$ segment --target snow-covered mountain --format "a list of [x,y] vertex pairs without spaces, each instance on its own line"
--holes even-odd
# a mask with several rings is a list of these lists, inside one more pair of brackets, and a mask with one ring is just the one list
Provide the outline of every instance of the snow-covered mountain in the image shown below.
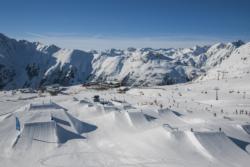
[[[228,53],[224,52],[220,54],[213,55],[213,59],[218,59],[218,65],[214,66],[205,73],[206,74],[202,76],[198,79],[204,80],[213,79],[219,79],[232,78],[241,77],[250,74],[250,43],[247,43],[243,45],[237,48],[236,49],[234,45],[229,45],[225,47],[231,48],[228,50]],[[212,66],[209,63],[210,67]]]
[[[23,40],[18,41],[7,37],[0,33],[0,89],[9,89],[27,87],[37,88],[42,85],[57,83],[64,85],[68,85],[92,81],[118,81],[125,85],[143,86],[173,84],[186,82],[197,78],[203,75],[202,79],[209,78],[208,76],[215,76],[213,70],[219,68],[226,70],[232,70],[236,71],[241,67],[243,73],[249,65],[248,59],[250,50],[249,45],[239,41],[226,44],[221,43],[210,46],[196,46],[192,48],[184,48],[176,49],[172,48],[166,49],[138,48],[129,48],[124,50],[112,49],[100,52],[94,51],[87,52],[79,50],[66,49],[62,49],[54,45],[47,46],[37,42],[30,42]],[[203,76],[209,71],[206,77]],[[235,65],[236,60],[239,65]]]
[[10,39],[5,36],[1,34],[0,37],[0,88],[10,89],[14,88],[31,87],[37,88],[41,85],[47,84],[58,83],[65,85],[67,85],[79,82],[84,82],[92,71],[92,67],[91,63],[93,59],[93,54],[78,50],[62,49],[57,47],[53,45],[47,46],[40,43],[32,43],[24,40],[18,41]]

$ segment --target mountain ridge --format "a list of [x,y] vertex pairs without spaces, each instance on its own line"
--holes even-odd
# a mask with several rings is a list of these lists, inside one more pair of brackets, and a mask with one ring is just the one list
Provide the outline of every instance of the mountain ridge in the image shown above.
[[119,81],[122,85],[139,86],[165,85],[169,84],[182,83],[194,80],[203,77],[211,70],[218,66],[226,60],[231,57],[232,53],[239,48],[245,45],[242,41],[238,41],[226,44],[220,43],[209,46],[196,46],[192,48],[163,48],[159,49],[147,48],[130,48],[122,50],[120,49],[111,49],[99,52],[94,50],[88,52],[75,49],[67,49],[61,48],[55,45],[45,45],[39,42],[31,42],[24,40],[18,40],[12,39],[0,33],[0,89],[12,89],[28,87],[37,88],[41,86],[57,83],[67,86],[92,81],[96,82]]

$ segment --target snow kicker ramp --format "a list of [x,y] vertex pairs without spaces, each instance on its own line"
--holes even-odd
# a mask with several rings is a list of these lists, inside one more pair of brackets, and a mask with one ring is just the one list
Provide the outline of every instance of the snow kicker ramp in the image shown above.
[[148,123],[148,122],[144,114],[140,111],[134,110],[130,110],[132,111],[128,111],[128,114],[131,121],[134,126],[138,127],[142,127],[147,125]]
[[[208,156],[199,148],[195,146],[196,143],[191,140],[187,135],[186,131],[173,131],[171,132],[167,131],[162,127],[157,127],[144,131],[141,133],[136,133],[135,136],[132,136],[132,139],[128,139],[127,143],[131,144],[132,142],[132,147],[136,147],[133,151],[134,156],[142,155],[143,156],[148,157],[148,159],[154,159],[154,161],[164,161],[161,166],[165,166],[186,167],[184,166],[200,167],[200,164],[203,164],[203,166],[211,166],[211,160],[207,152]],[[153,165],[147,164],[145,163],[145,166],[157,166],[157,164]],[[217,162],[212,164],[218,164]],[[187,131],[191,133],[193,132]]]
[[216,159],[224,164],[228,164],[228,166],[248,166],[250,163],[250,158],[248,154],[243,150],[233,143],[224,133],[220,132],[194,132],[194,134],[196,138],[205,150]]
[[185,121],[184,123],[181,118],[174,113],[173,111],[169,110],[161,110],[157,113],[150,112],[146,112],[144,113],[143,111],[136,109],[132,109],[127,111],[121,112],[115,112],[115,119],[118,123],[122,124],[120,123],[126,124],[133,127],[142,128],[150,126],[151,121],[158,120],[158,118],[160,122],[164,124],[169,124],[172,126],[185,125]]
[[82,139],[86,138],[80,134],[83,133],[87,133],[96,129],[98,127],[82,122],[81,122],[72,117],[67,120],[61,119],[57,117],[51,117],[54,119],[51,121],[45,122],[41,122],[25,123],[22,131],[14,146],[15,149],[20,149],[24,150],[28,149],[32,147],[32,149],[38,145],[46,144],[46,149],[49,145],[47,144],[57,146],[58,144],[62,144],[72,139]]
[[[198,161],[201,160],[204,164],[206,161],[206,163],[213,160],[213,158],[210,153],[206,150],[196,138],[193,133],[194,132],[186,131],[172,131],[174,132],[169,132],[170,136],[171,145],[174,144],[173,146],[176,146],[173,148],[176,152],[176,154],[179,154],[184,157],[188,159],[190,158],[191,159],[195,158],[197,162]],[[192,154],[189,153],[193,152],[192,153]]]
[[162,123],[171,125],[172,126],[182,126],[186,124],[182,119],[179,114],[178,116],[177,113],[178,112],[173,112],[172,110],[166,109],[161,109],[163,110],[158,110],[159,114],[161,118]]
[[42,147],[42,145],[47,144],[45,148],[49,148],[48,144],[49,145],[53,145],[62,144],[72,139],[84,139],[85,137],[81,135],[95,130],[98,128],[95,126],[81,121],[77,119],[72,116],[66,111],[60,108],[56,108],[52,105],[50,106],[46,104],[45,107],[36,105],[35,109],[33,108],[25,113],[22,117],[23,122],[20,123],[24,125],[21,131],[21,132],[13,146],[16,149],[25,150],[31,148]]
[[17,140],[17,142],[14,146],[15,149],[22,150],[26,150],[30,148],[35,146],[39,143],[56,144],[58,141],[56,130],[56,123],[51,121],[52,122],[45,122],[27,123],[25,124],[22,132]]
[[113,115],[113,119],[115,124],[120,126],[121,127],[126,127],[143,128],[149,125],[149,121],[147,120],[145,116],[140,110],[136,110],[132,109],[132,110],[125,111],[119,112],[121,111],[114,111],[112,115]]
[[235,143],[240,147],[243,149],[245,149],[246,146],[250,144],[250,134],[248,132],[249,129],[248,129],[248,125],[241,125],[238,124],[234,125],[222,125],[221,127],[224,133]]
[[201,161],[197,164],[202,164],[205,166],[210,166],[212,163],[215,166],[233,166],[235,167],[248,166],[250,162],[250,158],[247,152],[243,150],[231,141],[224,133],[220,132],[202,132],[180,131],[169,132],[169,138],[168,143],[174,151],[178,154],[185,159],[192,159],[196,161]]
[[129,112],[124,111],[126,112],[114,112],[114,118],[115,124],[126,127],[133,127],[134,125],[128,113]]

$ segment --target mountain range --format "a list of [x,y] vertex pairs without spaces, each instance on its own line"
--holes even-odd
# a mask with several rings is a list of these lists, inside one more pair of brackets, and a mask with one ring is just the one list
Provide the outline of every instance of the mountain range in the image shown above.
[[196,46],[192,48],[162,48],[158,49],[148,48],[135,48],[131,47],[126,49],[111,49],[103,51],[85,51],[74,49],[66,49],[53,45],[45,45],[38,42],[31,42],[24,40],[18,40],[12,39],[0,33],[0,88],[5,90],[29,87],[34,88],[57,83],[65,86],[90,82],[106,82],[115,81],[127,86],[142,86],[165,85],[188,82],[188,81],[212,79],[231,77],[239,77],[243,75],[248,75],[250,71],[250,43],[246,43],[239,41],[228,43],[219,43],[209,46]]

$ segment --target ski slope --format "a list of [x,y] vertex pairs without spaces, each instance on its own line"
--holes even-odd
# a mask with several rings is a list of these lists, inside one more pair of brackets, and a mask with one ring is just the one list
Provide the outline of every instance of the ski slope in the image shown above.
[[[112,167],[123,166],[136,167],[140,166],[153,167],[157,166],[186,167],[209,167],[213,166],[224,167],[244,167],[250,165],[250,136],[249,132],[250,120],[250,95],[249,76],[219,80],[205,80],[168,86],[159,86],[143,88],[132,88],[124,94],[117,93],[117,88],[100,91],[92,89],[87,89],[79,85],[68,87],[63,94],[56,96],[51,96],[45,92],[41,98],[34,93],[24,93],[18,92],[12,96],[10,91],[0,92],[0,166],[7,167],[17,166],[24,167],[43,166],[58,167],[81,166],[94,167],[107,166]],[[219,94],[219,100],[215,100],[215,94],[214,87],[220,87]],[[94,102],[92,97],[98,94],[101,98],[101,102]],[[16,127],[18,118],[20,125],[20,131]],[[243,99],[243,92],[247,93]],[[240,113],[241,109],[245,112]]]

